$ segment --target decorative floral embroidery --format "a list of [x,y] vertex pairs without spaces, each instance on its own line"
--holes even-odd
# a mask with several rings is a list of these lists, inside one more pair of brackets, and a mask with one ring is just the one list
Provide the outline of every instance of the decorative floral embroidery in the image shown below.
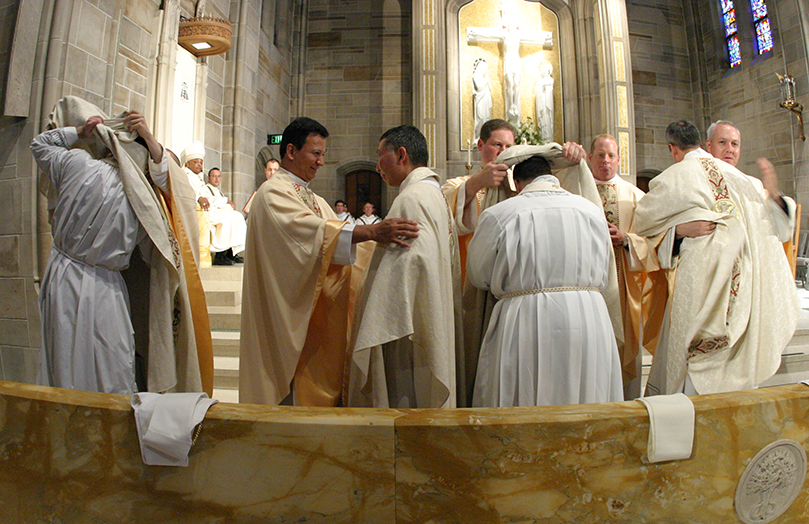
[[171,247],[174,258],[175,267],[179,270],[181,267],[181,253],[179,243],[172,229],[167,226],[168,237]]
[[322,213],[318,203],[315,198],[313,191],[307,187],[292,183],[298,196],[304,204],[312,210],[317,216],[322,218]]
[[618,227],[619,223],[619,213],[617,195],[615,185],[609,184],[597,184],[597,188],[600,196],[607,221],[612,224]]
[[689,349],[688,358],[689,359],[699,354],[706,354],[722,350],[727,349],[729,345],[729,335],[721,335],[723,336],[704,339],[700,339],[693,342]]

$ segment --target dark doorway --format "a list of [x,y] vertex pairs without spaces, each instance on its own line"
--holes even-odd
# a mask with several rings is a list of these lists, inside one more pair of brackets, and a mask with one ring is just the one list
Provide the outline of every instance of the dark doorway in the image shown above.
[[365,202],[370,202],[375,206],[377,216],[385,217],[385,209],[382,208],[382,182],[381,178],[377,172],[366,169],[359,169],[346,174],[345,187],[345,199],[350,213],[356,217],[362,214],[362,207]]

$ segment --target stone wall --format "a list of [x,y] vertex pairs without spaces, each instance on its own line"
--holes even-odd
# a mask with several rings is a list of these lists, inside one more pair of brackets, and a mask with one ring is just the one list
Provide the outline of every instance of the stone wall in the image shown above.
[[799,203],[809,205],[809,177],[806,173],[809,149],[799,138],[798,121],[780,106],[780,89],[775,73],[788,71],[795,77],[799,102],[809,105],[809,72],[805,34],[807,15],[798,0],[767,3],[774,32],[775,49],[762,56],[755,56],[754,38],[748,1],[737,1],[736,8],[743,64],[731,69],[727,62],[718,2],[714,0],[671,0],[661,3],[644,0],[629,0],[627,4],[633,70],[638,171],[647,170],[659,171],[671,164],[664,135],[665,126],[672,121],[683,118],[691,120],[705,133],[709,124],[718,119],[731,120],[739,127],[742,137],[742,152],[738,167],[748,174],[759,176],[754,159],[765,155],[774,163],[779,174],[782,192],[797,198]]
[[691,34],[681,0],[667,0],[660,2],[649,0],[628,0],[627,5],[627,15],[629,28],[634,96],[637,172],[648,170],[659,171],[671,165],[672,161],[666,145],[665,128],[672,121],[685,118],[693,121],[700,120],[701,116],[695,103],[694,84],[695,61],[689,53],[689,38]]
[[[376,165],[378,138],[386,129],[397,125],[412,123],[410,29],[411,25],[410,2],[406,0],[355,0],[338,2],[333,0],[311,0],[309,4],[306,67],[304,72],[303,115],[314,118],[326,126],[330,133],[327,145],[326,167],[321,168],[313,185],[314,190],[332,204],[336,198],[344,198],[345,179],[336,175],[338,167],[351,163],[361,163],[372,169]],[[389,203],[394,191],[387,191]]]

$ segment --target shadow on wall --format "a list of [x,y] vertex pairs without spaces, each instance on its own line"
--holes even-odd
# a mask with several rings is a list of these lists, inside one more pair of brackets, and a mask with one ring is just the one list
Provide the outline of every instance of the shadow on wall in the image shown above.
[[649,192],[649,182],[656,176],[662,172],[660,170],[652,169],[645,169],[637,172],[636,182],[636,186],[640,189],[645,192]]

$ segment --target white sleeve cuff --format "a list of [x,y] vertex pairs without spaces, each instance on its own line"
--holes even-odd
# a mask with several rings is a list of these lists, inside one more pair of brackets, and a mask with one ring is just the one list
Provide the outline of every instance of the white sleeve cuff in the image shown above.
[[343,227],[339,235],[336,247],[331,260],[331,264],[342,265],[353,265],[356,259],[356,249],[355,244],[352,243],[353,231],[355,227],[355,224],[346,223]]

